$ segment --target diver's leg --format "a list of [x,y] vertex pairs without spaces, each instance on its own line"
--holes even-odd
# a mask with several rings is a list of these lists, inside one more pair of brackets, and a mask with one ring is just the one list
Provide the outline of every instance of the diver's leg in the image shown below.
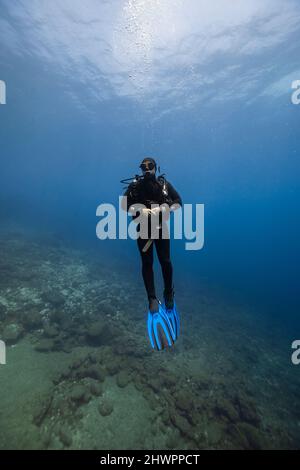
[[155,244],[158,257],[162,270],[163,277],[164,281],[164,296],[173,296],[173,269],[170,256],[170,238],[164,239],[160,238],[155,240]]
[[173,269],[170,256],[170,239],[159,239],[155,241],[158,258],[161,265],[164,282],[164,295],[165,305],[168,310],[172,310],[174,305],[174,299],[173,276]]
[[153,243],[146,252],[142,251],[144,246],[148,241],[141,238],[138,238],[137,242],[142,262],[142,272],[144,283],[147,293],[149,301],[152,299],[156,299],[155,286],[154,282],[153,261]]

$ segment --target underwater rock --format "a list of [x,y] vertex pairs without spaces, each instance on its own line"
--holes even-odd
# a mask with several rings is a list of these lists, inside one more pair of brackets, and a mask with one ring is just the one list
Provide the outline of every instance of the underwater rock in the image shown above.
[[116,360],[114,359],[116,358],[112,358],[111,360],[106,363],[106,369],[109,375],[112,376],[118,373],[121,369],[121,363]]
[[116,358],[112,356],[111,348],[107,346],[103,348],[95,348],[92,354],[96,357],[97,362],[100,363],[105,364],[105,367],[111,360],[115,360]]
[[90,353],[88,356],[89,361],[93,364],[96,364],[98,361],[98,357],[96,353]]
[[193,398],[188,391],[186,391],[182,390],[175,395],[175,402],[177,407],[182,411],[187,414],[191,414],[193,413],[194,405]]
[[88,327],[86,331],[86,334],[89,341],[93,344],[101,345],[110,341],[112,337],[113,336],[111,327],[108,323],[104,321],[98,320],[98,321],[91,323]]
[[247,422],[255,426],[257,426],[260,422],[260,417],[259,417],[255,408],[255,407],[249,404],[243,404],[240,408],[240,415],[242,420]]
[[178,382],[178,380],[175,374],[172,374],[170,371],[166,371],[164,374],[164,382],[167,388],[169,389],[176,386]]
[[99,305],[99,309],[100,309],[102,314],[107,315],[113,316],[115,314],[115,310],[112,306],[110,302],[111,301],[104,299],[106,300],[101,300],[98,305]]
[[220,398],[217,402],[215,406],[215,411],[217,415],[218,416],[222,416],[226,417],[229,421],[236,422],[240,420],[238,411],[235,408],[230,402]]
[[193,429],[186,418],[182,416],[175,413],[171,413],[170,416],[172,422],[175,427],[180,431],[182,435],[191,438],[193,438]]
[[72,436],[70,432],[66,429],[62,428],[59,431],[59,436],[61,441],[64,446],[69,447],[71,446],[72,442]]
[[101,338],[104,334],[105,327],[106,325],[104,321],[99,320],[90,324],[87,328],[86,332],[87,336],[93,339],[96,338]]
[[2,339],[8,344],[13,344],[17,342],[20,338],[24,332],[23,327],[15,323],[11,323],[11,324],[5,326],[2,333]]
[[78,320],[73,317],[73,323],[70,323],[70,328],[69,333],[73,335],[81,338],[85,340],[85,336],[86,330],[83,324],[82,325],[78,324]]
[[82,354],[75,358],[68,367],[68,374],[66,378],[70,378],[83,379],[88,378],[96,380],[102,382],[104,381],[106,376],[106,372],[104,367],[98,364],[91,364],[90,355],[83,352]]
[[212,422],[207,425],[205,432],[207,438],[210,445],[214,446],[219,443],[222,438],[224,434],[224,430],[217,424],[219,423]]
[[67,353],[70,353],[75,345],[72,338],[68,338],[66,335],[62,334],[60,334],[60,335],[54,338],[52,338],[54,343],[54,349],[58,351],[63,351]]
[[90,390],[93,395],[96,396],[100,396],[103,394],[103,390],[102,385],[96,382],[92,382],[90,386]]
[[247,398],[245,397],[241,398],[240,396],[236,396],[236,402],[238,406],[240,415],[241,421],[245,421],[256,426],[260,423],[260,418],[257,412],[255,404]]
[[245,450],[249,449],[249,443],[245,435],[237,426],[232,423],[231,423],[227,426],[226,430],[227,434],[231,436],[233,439],[233,443],[235,450],[237,447],[243,450]]
[[52,305],[56,307],[60,307],[61,306],[65,303],[65,299],[64,296],[57,291],[55,290],[51,290],[42,293],[42,298],[46,303],[50,303]]
[[25,313],[22,318],[22,322],[25,328],[29,330],[33,330],[38,329],[42,326],[42,317],[39,311],[37,310],[32,310],[30,311]]
[[96,379],[101,382],[104,382],[106,376],[106,372],[104,368],[100,366],[98,366],[94,365],[96,366],[92,366],[88,369],[89,371],[90,377]]
[[164,403],[161,399],[160,402],[157,398],[157,395],[149,391],[148,393],[144,391],[143,395],[146,400],[147,400],[149,408],[154,411],[155,411],[160,414],[163,409]]
[[60,381],[70,378],[72,374],[71,373],[71,369],[70,365],[66,365],[61,371],[60,376]]
[[71,364],[71,366],[70,367],[75,370],[76,369],[77,369],[83,364],[86,359],[86,357],[84,354],[80,356],[75,358]]
[[87,367],[83,365],[78,371],[78,376],[83,378],[85,377],[89,377],[97,380],[101,382],[105,381],[105,376],[106,376],[104,368],[100,366],[94,365],[89,366]]
[[165,408],[162,413],[161,416],[162,422],[167,426],[169,426],[171,422],[170,417],[170,415],[167,409]]
[[172,450],[172,449],[176,449],[178,446],[178,435],[177,435],[174,433],[173,433],[167,437],[166,441],[166,445],[167,449]]
[[70,399],[78,404],[83,404],[88,402],[90,398],[90,396],[86,388],[82,385],[75,385],[73,389],[71,391],[70,396],[69,394]]
[[39,341],[35,346],[35,350],[39,351],[40,352],[47,352],[55,349],[55,344],[53,340],[51,339],[41,338]]
[[122,372],[119,372],[116,379],[117,385],[121,388],[123,388],[127,386],[131,380],[131,378],[129,374],[125,371],[120,371]]
[[7,311],[7,309],[1,302],[0,305],[0,321],[3,321],[5,319]]
[[134,385],[137,391],[141,392],[143,389],[143,385],[139,380],[135,380],[134,383]]
[[69,423],[74,420],[75,417],[77,417],[77,409],[79,405],[75,402],[67,401],[68,391],[62,387],[62,393],[56,395],[53,400],[52,407],[52,415],[55,417],[59,416],[61,423],[68,421]]
[[113,405],[111,401],[107,399],[105,399],[100,402],[98,406],[98,410],[101,415],[105,417],[106,416],[110,415],[113,411]]
[[205,449],[207,446],[207,437],[206,437],[202,427],[197,429],[196,430],[196,431],[193,439],[196,445],[196,448],[199,449]]
[[190,423],[194,426],[198,426],[202,424],[204,412],[206,412],[206,406],[203,400],[203,406],[201,403],[201,399],[198,400],[197,401],[197,407],[199,406],[201,410],[201,412],[194,409],[192,413],[186,416]]
[[143,396],[148,403],[150,403],[151,400],[153,396],[153,393],[151,389],[144,384],[143,385],[143,391],[142,389]]
[[50,446],[52,439],[51,433],[48,429],[48,431],[44,431],[42,438],[43,448],[46,449]]
[[161,391],[162,385],[161,381],[157,376],[156,378],[152,378],[150,382],[149,380],[149,385],[152,390],[156,393],[159,393]]
[[133,366],[134,364],[134,370],[137,376],[138,376],[145,373],[145,367],[146,365],[144,360],[142,359],[143,360],[136,359],[138,360],[134,360]]
[[212,387],[211,386],[210,380],[208,375],[207,375],[203,372],[199,372],[197,375],[196,379],[196,383],[197,387],[200,392],[208,389]]
[[53,390],[50,390],[44,393],[40,394],[39,394],[34,403],[35,409],[33,413],[33,422],[38,426],[40,426],[50,410],[53,398]]
[[75,281],[72,281],[71,286],[75,289],[79,288],[81,287],[81,283],[77,280],[73,280]]
[[264,448],[264,444],[260,434],[259,430],[250,424],[248,423],[239,423],[237,426],[240,432],[244,433],[246,437],[250,447],[250,449],[256,450],[260,450]]
[[61,381],[62,380],[61,375],[58,371],[54,373],[52,377],[52,381],[54,385],[58,385]]
[[[121,341],[117,341],[113,346],[113,350],[114,354],[119,355],[124,357],[125,356],[133,358],[143,358],[144,356],[144,349],[140,348],[139,347],[137,343],[133,343],[128,341],[127,343]],[[120,332],[114,331],[115,337]]]
[[51,322],[56,323],[61,327],[65,329],[67,329],[71,327],[71,320],[65,311],[61,309],[59,310],[58,311],[57,309],[52,311],[50,316]]
[[53,338],[59,335],[59,332],[54,326],[50,325],[45,325],[44,328],[44,336],[48,338]]

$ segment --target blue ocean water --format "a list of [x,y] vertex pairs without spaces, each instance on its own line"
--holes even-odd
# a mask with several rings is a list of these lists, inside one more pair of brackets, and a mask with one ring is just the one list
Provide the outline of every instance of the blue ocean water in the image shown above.
[[[144,155],[152,155],[187,204],[205,204],[205,245],[201,251],[186,251],[183,240],[171,241],[176,293],[184,321],[185,310],[193,311],[190,321],[201,322],[204,307],[197,303],[198,295],[206,288],[222,298],[227,311],[223,335],[231,334],[230,305],[235,302],[250,313],[250,324],[263,323],[271,334],[273,325],[285,331],[281,352],[289,365],[291,341],[299,337],[299,203],[300,199],[299,176],[299,120],[300,106],[292,103],[292,83],[300,78],[299,51],[300,29],[300,4],[295,0],[216,2],[169,0],[58,1],[49,2],[0,0],[0,79],[6,82],[6,105],[0,105],[1,170],[0,175],[0,218],[2,233],[12,229],[33,231],[36,237],[51,234],[67,247],[90,252],[95,262],[111,264],[119,286],[130,277],[133,289],[139,293],[141,320],[147,307],[140,271],[140,261],[135,242],[128,240],[101,241],[96,238],[96,207],[102,203],[117,204],[123,187],[119,180],[136,175]],[[191,325],[186,319],[185,332],[187,339]],[[202,342],[200,329],[193,341]]]

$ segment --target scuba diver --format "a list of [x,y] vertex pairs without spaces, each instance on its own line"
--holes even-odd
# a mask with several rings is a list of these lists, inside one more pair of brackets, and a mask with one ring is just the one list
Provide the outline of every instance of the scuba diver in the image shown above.
[[[172,346],[178,337],[179,329],[179,318],[174,299],[173,274],[173,269],[170,257],[170,238],[167,226],[170,211],[174,211],[182,206],[182,200],[178,193],[162,174],[156,177],[157,165],[154,159],[150,157],[145,157],[140,165],[143,175],[137,175],[133,178],[121,181],[122,183],[129,184],[124,194],[121,207],[135,218],[144,219],[147,229],[145,234],[141,232],[140,224],[137,230],[138,234],[137,243],[142,263],[142,274],[149,302],[148,321],[148,335],[153,348],[159,350]],[[162,271],[164,283],[164,302],[162,305],[156,295],[154,280],[153,263],[153,246],[155,246]]]

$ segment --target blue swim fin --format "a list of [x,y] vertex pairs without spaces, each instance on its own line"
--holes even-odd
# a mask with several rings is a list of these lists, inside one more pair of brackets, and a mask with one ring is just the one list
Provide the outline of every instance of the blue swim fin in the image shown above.
[[168,315],[165,310],[159,302],[158,307],[158,311],[154,313],[148,311],[148,319],[147,324],[149,337],[152,348],[157,350],[161,350],[167,347],[171,347],[174,343],[175,339],[175,334],[170,320]]
[[172,327],[173,333],[173,340],[176,341],[179,335],[180,329],[180,320],[179,313],[176,306],[175,300],[174,299],[174,304],[172,309],[167,309],[164,303],[163,307],[164,309],[167,317]]

